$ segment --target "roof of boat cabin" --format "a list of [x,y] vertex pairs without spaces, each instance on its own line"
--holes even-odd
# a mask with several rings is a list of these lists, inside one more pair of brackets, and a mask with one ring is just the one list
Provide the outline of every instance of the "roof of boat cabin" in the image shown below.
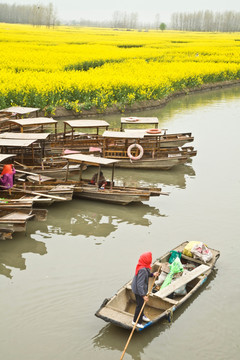
[[69,154],[71,155],[66,155],[61,157],[64,158],[68,160],[73,162],[86,163],[98,165],[104,165],[113,164],[120,161],[121,160],[107,159],[109,158],[96,157],[91,155],[77,154]]
[[41,108],[37,108],[25,107],[17,106],[15,107],[11,107],[4,109],[0,110],[0,112],[9,112],[24,115],[22,114],[27,114],[35,111],[39,111],[40,109]]
[[152,124],[158,124],[159,121],[157,117],[121,117],[121,123],[129,123]]
[[56,124],[57,122],[57,121],[51,118],[40,117],[36,117],[34,118],[15,119],[12,119],[8,121],[19,125],[23,127],[26,126],[39,125]]
[[6,132],[4,133],[0,133],[0,139],[10,139],[27,140],[43,140],[47,139],[47,137],[51,134],[49,133],[20,133],[10,132]]
[[23,140],[17,139],[1,139],[0,137],[0,147],[21,147],[27,147],[34,143],[37,140],[29,140],[21,139]]
[[138,133],[137,129],[136,131],[129,132],[113,131],[103,131],[105,132],[101,135],[104,137],[113,138],[122,138],[126,139],[133,138],[144,138],[144,134]]
[[72,128],[89,128],[108,127],[109,125],[109,123],[103,120],[97,120],[85,119],[81,119],[79,120],[72,120],[64,121],[64,123],[68,125]]
[[0,154],[0,163],[3,161],[12,157],[15,157],[17,155],[15,154]]

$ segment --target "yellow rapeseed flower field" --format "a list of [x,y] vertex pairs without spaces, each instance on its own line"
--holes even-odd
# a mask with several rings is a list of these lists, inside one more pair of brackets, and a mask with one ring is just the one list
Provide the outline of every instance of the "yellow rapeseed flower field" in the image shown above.
[[116,103],[122,110],[126,104],[131,104],[137,101],[153,99],[161,99],[174,92],[201,86],[203,84],[236,79],[240,79],[240,33],[205,33],[166,31],[131,31],[111,29],[72,27],[58,27],[50,29],[25,25],[0,24],[0,44],[1,48],[0,67],[0,108],[16,105],[53,109],[57,106],[61,106],[78,111],[89,109],[94,106],[100,111]]

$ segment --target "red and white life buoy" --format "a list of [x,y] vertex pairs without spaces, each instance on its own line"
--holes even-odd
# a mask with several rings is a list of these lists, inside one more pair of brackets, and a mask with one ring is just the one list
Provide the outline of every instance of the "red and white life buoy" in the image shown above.
[[136,117],[129,117],[124,119],[126,120],[124,121],[131,122],[135,122],[140,120]]
[[[142,158],[144,151],[141,145],[139,144],[133,144],[129,146],[127,150],[128,157],[132,160],[138,160]],[[133,156],[131,153],[131,151],[134,147],[135,149],[135,147],[139,149],[139,155],[137,156]]]
[[161,133],[161,129],[157,129],[153,128],[154,129],[150,129],[146,130],[147,133],[152,134],[160,134]]

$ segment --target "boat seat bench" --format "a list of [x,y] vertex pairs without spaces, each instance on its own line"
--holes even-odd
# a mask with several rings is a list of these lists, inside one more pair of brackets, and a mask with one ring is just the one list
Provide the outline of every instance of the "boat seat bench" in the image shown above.
[[[175,305],[176,304],[179,302],[173,299],[165,298],[164,301],[166,301],[170,303]],[[131,285],[132,284],[127,284],[126,288],[127,290],[131,290],[132,292]],[[150,295],[154,297],[155,293],[151,293]]]
[[182,286],[185,285],[194,279],[203,274],[207,272],[210,268],[208,265],[202,264],[190,272],[184,275],[173,282],[164,288],[159,290],[158,292],[154,293],[154,297],[155,296],[159,297],[165,300],[166,297]]

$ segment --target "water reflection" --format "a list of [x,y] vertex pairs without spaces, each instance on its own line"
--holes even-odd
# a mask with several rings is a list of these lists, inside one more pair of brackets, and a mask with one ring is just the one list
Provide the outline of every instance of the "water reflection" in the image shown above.
[[[94,347],[103,349],[116,350],[122,352],[125,346],[129,336],[130,332],[118,327],[111,324],[107,324],[104,328],[102,328],[96,336],[92,340]],[[166,330],[171,326],[167,319],[163,319],[161,323],[147,329],[147,331],[142,332],[134,334],[128,347],[126,351],[127,354],[131,355],[132,359],[137,360],[141,360],[141,354],[143,354],[145,349],[151,342],[154,338],[160,336]]]
[[161,187],[164,192],[164,186],[173,186],[179,188],[186,189],[186,182],[187,178],[192,177],[196,175],[191,163],[182,164],[168,171],[163,171],[137,170],[121,169],[121,171],[116,170],[115,175],[115,180],[123,184],[124,182],[126,186],[152,186],[152,187],[156,186]]
[[[142,332],[134,334],[128,347],[126,351],[134,360],[141,360],[141,356],[144,352],[146,347],[151,343],[153,339],[161,335],[172,326],[178,319],[191,305],[194,300],[205,290],[209,290],[210,288],[209,283],[215,278],[217,273],[217,269],[213,269],[212,273],[210,274],[205,283],[201,286],[199,290],[195,293],[178,309],[174,312],[171,324],[167,319],[165,319]],[[93,346],[101,349],[118,350],[122,352],[124,348],[129,337],[130,333],[124,329],[118,327],[111,324],[108,324],[102,328],[97,335],[92,338]]]
[[4,241],[0,241],[0,275],[3,275],[11,279],[12,277],[12,267],[21,270],[26,270],[26,260],[23,256],[23,254],[32,253],[41,255],[45,255],[47,252],[46,246],[44,242],[34,240],[33,238],[20,234],[16,234],[12,240]]
[[[187,163],[178,165],[170,170],[166,171],[160,171],[137,169],[126,169],[122,168],[120,169],[116,168],[114,172],[114,180],[115,184],[120,186],[147,187],[161,187],[164,192],[164,186],[170,186],[178,188],[185,189],[186,187],[186,183],[188,178],[194,178],[196,175],[195,171],[192,165],[192,158]],[[96,171],[95,167],[88,167],[84,173],[83,178],[91,178]],[[111,170],[107,168],[103,168],[103,172],[106,179],[110,180],[112,175]],[[72,179],[78,180],[78,175],[71,175]]]
[[151,225],[151,221],[150,216],[154,216],[158,217],[163,216],[156,207],[141,203],[137,206],[133,205],[129,205],[127,208],[123,206],[117,206],[110,204],[104,204],[99,202],[80,200],[72,200],[71,205],[67,204],[64,204],[53,206],[48,210],[48,218],[46,222],[41,224],[41,230],[50,233],[78,235],[101,237],[106,237],[113,232],[117,230],[119,224],[122,223],[137,225],[142,226],[147,226]]

